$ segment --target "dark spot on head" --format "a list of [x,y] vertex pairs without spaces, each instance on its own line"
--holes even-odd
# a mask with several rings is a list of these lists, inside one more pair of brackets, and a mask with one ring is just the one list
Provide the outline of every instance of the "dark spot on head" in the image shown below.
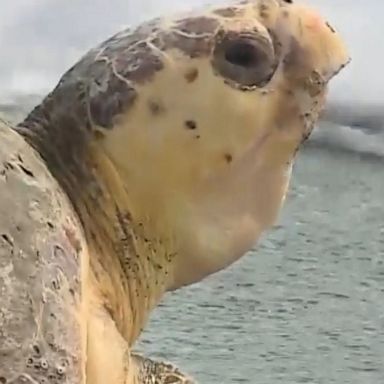
[[149,100],[148,103],[148,107],[152,115],[158,115],[164,112],[165,109],[164,108],[161,104],[162,103],[153,100]]
[[238,11],[236,8],[232,7],[227,7],[229,8],[224,8],[216,10],[213,13],[220,16],[227,18],[232,18],[238,15]]
[[189,130],[193,130],[197,128],[197,123],[193,120],[189,120],[185,121],[185,124],[186,128],[191,129]]
[[99,141],[104,139],[105,137],[105,133],[101,131],[101,130],[96,127],[93,132],[93,133],[95,140]]
[[227,163],[231,163],[233,159],[233,156],[231,154],[227,153],[224,155],[224,157]]
[[5,377],[1,376],[0,379],[0,384],[6,384],[7,383],[7,379]]
[[283,0],[283,2],[290,4],[294,3],[293,2],[293,0]]
[[329,22],[326,22],[326,26],[330,29],[332,33],[336,33],[335,29],[331,26]]
[[188,83],[190,83],[194,82],[197,78],[199,74],[198,69],[196,68],[190,68],[185,74],[184,76]]
[[282,12],[282,16],[285,18],[288,18],[289,16],[289,11],[286,9],[285,8]]
[[200,139],[202,137],[200,135],[196,135],[195,137],[196,139]]
[[266,4],[262,2],[259,6],[259,14],[261,18],[265,18],[264,19],[269,17],[269,6]]
[[241,33],[223,30],[218,34],[216,43],[213,54],[212,64],[216,72],[222,76],[227,82],[241,89],[247,89],[255,87],[262,87],[268,83],[272,76],[277,66],[277,61],[275,57],[273,46],[256,31],[248,31],[248,33]]

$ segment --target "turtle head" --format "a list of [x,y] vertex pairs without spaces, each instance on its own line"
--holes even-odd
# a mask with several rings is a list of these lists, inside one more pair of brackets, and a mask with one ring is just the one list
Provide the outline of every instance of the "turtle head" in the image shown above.
[[[289,1],[262,0],[245,2],[227,8],[214,8],[208,13],[187,15],[175,20],[158,21],[156,25],[141,27],[135,33],[151,30],[135,49],[137,78],[120,74],[135,90],[135,100],[127,111],[116,118],[113,129],[107,132],[102,144],[124,181],[137,217],[147,218],[148,225],[172,238],[177,252],[170,289],[194,282],[231,264],[252,247],[263,231],[274,223],[286,194],[293,159],[300,145],[309,135],[324,104],[327,84],[350,60],[344,44],[336,31],[313,10]],[[119,67],[124,68],[124,59],[120,58]]]
[[[166,238],[176,256],[169,261],[169,289],[194,282],[231,264],[252,247],[263,231],[274,223],[286,194],[293,160],[299,146],[309,135],[324,104],[328,81],[350,61],[344,44],[337,32],[314,11],[302,5],[282,0],[252,0],[225,7],[214,8],[169,19],[158,19],[118,33],[87,54],[63,76],[56,88],[21,124],[20,129],[38,149],[77,207],[96,202],[107,212],[106,204],[129,212],[133,221],[143,224],[151,237]],[[107,215],[113,228],[116,221],[112,213]],[[88,222],[97,221],[95,212]],[[97,169],[96,162],[105,164]]]

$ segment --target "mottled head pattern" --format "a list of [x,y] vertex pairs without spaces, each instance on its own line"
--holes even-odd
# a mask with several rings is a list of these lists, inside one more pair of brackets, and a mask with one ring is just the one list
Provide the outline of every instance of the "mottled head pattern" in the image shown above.
[[[313,11],[292,1],[274,0],[250,0],[171,18],[160,18],[118,33],[87,54],[65,74],[53,92],[30,115],[20,126],[20,131],[34,143],[53,169],[70,170],[65,182],[82,184],[93,179],[86,160],[89,146],[96,146],[111,161],[129,197],[132,218],[146,218],[157,231],[161,227],[174,240],[176,249],[182,256],[170,286],[174,287],[191,282],[228,265],[248,250],[260,233],[274,221],[285,195],[292,160],[300,144],[310,133],[324,103],[327,82],[350,61],[343,43],[333,28]],[[73,200],[77,193],[70,187]]]
[[[212,65],[212,71],[228,83],[243,90],[262,88],[267,85],[282,60],[290,61],[292,68],[297,54],[305,54],[305,47],[300,43],[302,23],[304,19],[297,18],[298,6],[292,5],[293,1],[273,0],[248,0],[228,7],[214,8],[172,19],[160,18],[120,32],[92,50],[65,74],[54,91],[45,101],[44,105],[50,114],[60,113],[59,108],[64,110],[67,118],[73,118],[89,127],[113,128],[116,117],[132,108],[138,95],[140,86],[150,82],[160,70],[171,70],[169,61],[177,63],[177,52],[191,59],[209,60]],[[296,18],[296,31],[286,34],[282,30],[290,18]],[[330,73],[317,73],[327,80],[338,70],[337,57],[334,65],[327,68]],[[196,79],[199,73],[193,68],[185,73],[185,79]],[[70,95],[70,100],[61,100],[67,95]],[[331,26],[327,25],[330,30],[335,33]]]

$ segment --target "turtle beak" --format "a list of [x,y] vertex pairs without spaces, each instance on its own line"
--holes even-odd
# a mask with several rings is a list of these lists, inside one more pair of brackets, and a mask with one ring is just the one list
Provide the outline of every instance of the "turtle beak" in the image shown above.
[[297,4],[292,4],[284,6],[278,23],[278,35],[284,41],[285,49],[284,63],[285,69],[293,77],[302,78],[315,76],[323,86],[346,66],[350,62],[350,58],[343,40],[333,27],[327,22],[315,11],[303,5]]

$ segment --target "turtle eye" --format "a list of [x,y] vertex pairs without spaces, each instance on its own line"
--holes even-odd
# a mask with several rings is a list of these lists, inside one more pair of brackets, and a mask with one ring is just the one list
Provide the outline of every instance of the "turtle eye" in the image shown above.
[[257,65],[259,57],[258,51],[253,45],[246,42],[240,42],[236,43],[230,44],[225,51],[225,59],[227,62],[237,66],[241,66],[246,68],[251,67]]
[[244,36],[233,32],[229,32],[219,38],[216,43],[213,52],[212,64],[216,73],[220,75],[228,82],[237,87],[244,88],[250,88],[261,87],[267,84],[271,78],[276,68],[276,63],[273,45],[265,39],[260,38],[259,34],[248,35]]

